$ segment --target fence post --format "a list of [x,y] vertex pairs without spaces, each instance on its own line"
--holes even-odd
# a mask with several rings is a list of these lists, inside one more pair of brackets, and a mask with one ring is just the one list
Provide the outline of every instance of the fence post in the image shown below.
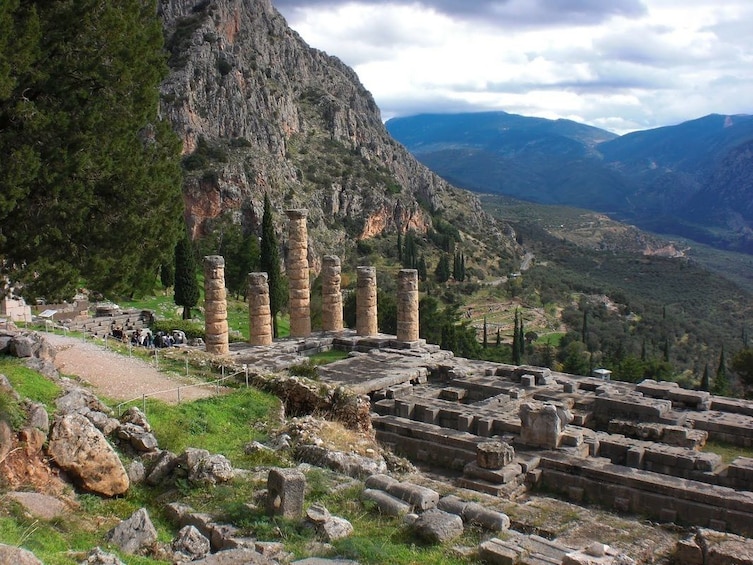
[[250,387],[249,386],[249,385],[248,365],[243,363],[243,369],[245,374],[245,378],[246,388]]
[[190,376],[189,375],[189,364],[188,357],[186,357],[185,361],[186,377]]
[[177,389],[177,399],[179,405],[181,401],[180,391],[181,387],[179,386]]
[[145,415],[146,415],[146,394],[142,394],[142,410]]

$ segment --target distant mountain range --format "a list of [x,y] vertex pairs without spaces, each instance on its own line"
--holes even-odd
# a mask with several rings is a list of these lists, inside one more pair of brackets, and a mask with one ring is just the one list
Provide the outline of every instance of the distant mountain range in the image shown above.
[[714,114],[680,124],[618,136],[610,132],[568,120],[550,120],[497,112],[457,114],[431,114],[391,119],[386,124],[388,131],[423,163],[454,185],[479,192],[498,193],[533,202],[575,206],[604,212],[615,218],[654,232],[677,235],[719,247],[753,254],[753,115],[726,116]]

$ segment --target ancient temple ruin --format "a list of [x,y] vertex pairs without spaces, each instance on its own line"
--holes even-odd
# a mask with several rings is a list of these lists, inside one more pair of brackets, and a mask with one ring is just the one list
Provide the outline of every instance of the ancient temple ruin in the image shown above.
[[223,256],[204,256],[204,266],[205,314],[205,340],[207,352],[223,356],[229,352],[228,346],[229,342],[227,316],[227,304],[224,271],[225,263]]

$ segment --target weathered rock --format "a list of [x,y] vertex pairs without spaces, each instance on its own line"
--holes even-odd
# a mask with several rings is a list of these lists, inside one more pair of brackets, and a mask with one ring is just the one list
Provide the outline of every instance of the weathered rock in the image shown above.
[[0,374],[0,391],[3,395],[7,395],[11,398],[19,402],[21,398],[8,379],[5,375]]
[[156,437],[151,433],[147,431],[142,427],[132,423],[126,423],[118,425],[117,434],[118,437],[127,441],[136,451],[142,452],[152,452],[158,450],[158,443]]
[[78,480],[85,489],[106,496],[113,496],[124,494],[129,488],[128,476],[119,458],[102,433],[85,417],[76,413],[69,413],[55,419],[49,439],[47,451],[56,464]]
[[9,492],[5,496],[16,501],[32,516],[46,520],[51,520],[65,515],[65,513],[70,511],[70,505],[57,498],[40,493],[32,492]]
[[143,462],[138,460],[134,460],[128,465],[127,470],[128,477],[131,484],[138,484],[144,482],[146,475],[146,471]]
[[11,336],[9,347],[9,351],[11,355],[21,358],[37,358],[41,360],[50,362],[54,360],[55,354],[55,349],[45,340],[43,336],[36,332],[20,333]]
[[477,444],[476,461],[479,467],[483,469],[499,469],[513,462],[514,454],[514,449],[508,443],[497,441],[490,441]]
[[184,465],[188,472],[188,480],[194,483],[207,484],[216,484],[230,481],[234,477],[234,473],[232,465],[228,459],[222,455],[218,454],[211,454],[206,450],[189,448],[180,456],[180,463]]
[[172,549],[177,552],[185,556],[192,561],[205,557],[210,552],[210,541],[193,526],[184,526],[179,532],[177,536],[172,543]]
[[333,516],[323,524],[318,529],[323,539],[328,542],[332,542],[338,540],[343,539],[349,536],[353,533],[354,529],[352,525],[347,519],[337,516]]
[[432,508],[421,514],[413,523],[411,527],[419,537],[431,543],[443,543],[459,537],[463,532],[463,521],[459,516],[445,512],[436,508]]
[[65,414],[75,412],[85,414],[91,411],[101,412],[106,414],[110,414],[110,409],[99,400],[95,395],[90,392],[80,388],[74,388],[54,401],[59,414]]
[[352,477],[361,478],[376,474],[381,474],[387,472],[387,466],[383,459],[374,459],[355,454],[350,454],[339,451],[335,451],[312,445],[299,445],[294,452],[297,460],[306,462],[317,466],[326,467],[338,472]]
[[192,565],[276,565],[277,562],[271,560],[252,549],[246,548],[239,548],[222,551],[212,554],[202,559],[192,562]]
[[86,560],[82,561],[79,565],[125,565],[116,555],[106,552],[100,548],[98,547],[91,550]]
[[116,545],[124,552],[128,554],[134,554],[145,548],[157,540],[157,532],[153,525],[145,508],[141,508],[135,512],[127,519],[108,532],[107,537],[108,541]]
[[166,450],[159,452],[153,465],[147,472],[146,483],[152,485],[157,485],[164,481],[173,471],[176,467],[178,463],[178,456],[171,452]]
[[36,402],[27,402],[26,404],[27,416],[27,425],[39,429],[46,435],[49,433],[49,428],[50,426],[48,413],[44,405]]
[[33,553],[25,549],[13,546],[2,544],[0,544],[0,565],[44,565]]
[[120,422],[124,424],[129,423],[138,426],[147,432],[151,432],[151,427],[145,414],[136,406],[131,406],[120,418]]

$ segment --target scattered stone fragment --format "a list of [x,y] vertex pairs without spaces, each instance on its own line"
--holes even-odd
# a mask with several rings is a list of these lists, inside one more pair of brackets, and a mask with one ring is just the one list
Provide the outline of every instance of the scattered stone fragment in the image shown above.
[[127,519],[123,521],[107,533],[107,540],[116,545],[124,552],[128,554],[134,554],[153,543],[157,540],[157,532],[153,525],[145,508],[141,508],[135,512]]
[[172,549],[176,552],[187,557],[187,560],[193,561],[204,557],[210,552],[210,541],[193,526],[188,525],[182,528],[172,543]]
[[97,547],[91,550],[87,558],[78,565],[125,565],[116,555],[106,552],[100,548]]
[[33,553],[25,549],[13,546],[2,544],[0,544],[0,564],[5,565],[44,565]]
[[419,515],[413,523],[411,527],[419,537],[431,543],[443,543],[459,537],[463,532],[463,522],[460,516],[448,513],[438,509],[432,508]]

